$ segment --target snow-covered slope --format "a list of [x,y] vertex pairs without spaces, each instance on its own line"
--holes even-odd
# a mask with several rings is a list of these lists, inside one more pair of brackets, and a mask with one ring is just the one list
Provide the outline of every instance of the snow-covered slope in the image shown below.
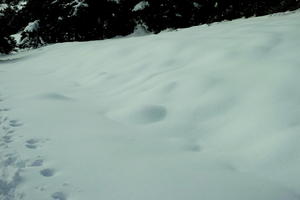
[[245,19],[148,36],[79,43],[64,43],[0,58],[0,131],[1,135],[0,152],[0,200],[45,200],[49,199],[64,200],[184,200],[293,200],[300,199],[300,52],[300,12],[284,15]]

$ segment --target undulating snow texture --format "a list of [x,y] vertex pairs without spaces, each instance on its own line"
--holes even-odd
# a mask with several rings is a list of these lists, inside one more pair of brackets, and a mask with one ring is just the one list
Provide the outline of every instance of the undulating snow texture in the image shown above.
[[300,12],[240,20],[210,25],[205,25],[161,34],[100,41],[57,44],[38,49],[9,56],[2,56],[0,63],[0,132],[1,136],[0,153],[1,176],[0,183],[0,200],[22,199],[27,200],[90,200],[94,199],[111,200],[273,200],[300,200],[300,194],[300,56]]

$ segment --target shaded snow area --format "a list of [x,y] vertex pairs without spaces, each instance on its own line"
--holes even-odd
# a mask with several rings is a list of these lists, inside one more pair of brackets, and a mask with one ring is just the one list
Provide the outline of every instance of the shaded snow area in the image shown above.
[[0,58],[0,169],[0,200],[90,200],[94,199],[111,200],[300,200],[300,56],[300,12],[279,15],[239,20],[146,36],[88,42],[76,42],[52,45],[39,49]]

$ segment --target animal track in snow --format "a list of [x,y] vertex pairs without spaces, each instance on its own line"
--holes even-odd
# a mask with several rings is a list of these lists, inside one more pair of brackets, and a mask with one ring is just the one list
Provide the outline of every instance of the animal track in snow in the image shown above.
[[9,143],[12,142],[12,137],[13,136],[7,135],[3,136],[2,138],[5,143]]
[[52,194],[51,197],[56,200],[67,200],[67,197],[65,193],[63,192],[56,192]]
[[23,125],[20,121],[16,120],[10,120],[9,123],[10,126],[13,127],[18,127]]
[[11,134],[15,132],[14,130],[11,130],[7,131],[7,134]]
[[35,167],[37,167],[42,166],[44,161],[42,159],[38,159],[34,161],[33,161],[30,166]]
[[8,117],[3,117],[2,122],[6,122],[8,119]]
[[[21,176],[23,169],[27,167],[28,160],[23,160],[19,155],[18,151],[14,148],[13,143],[16,136],[15,132],[17,131],[17,128],[23,125],[19,120],[10,119],[5,112],[10,111],[10,109],[5,107],[0,108],[0,199],[3,200],[24,199],[24,193],[20,193],[17,189],[19,184],[23,182],[23,177]],[[21,137],[23,135],[18,135]],[[0,99],[1,101],[4,99]]]
[[[2,147],[1,146],[0,157],[0,168],[1,166],[0,175],[0,199],[7,200],[19,199],[23,199],[23,193],[20,193],[16,190],[18,186],[22,181],[21,173],[22,169],[26,166],[26,161],[20,159],[17,153],[7,150]],[[10,141],[10,137],[5,137],[5,135],[2,139],[4,138],[8,142],[9,139]],[[5,146],[8,147],[8,145]]]
[[37,143],[40,141],[36,139],[29,139],[28,141],[27,139],[25,146],[30,149],[36,149],[37,147]]
[[39,142],[39,140],[37,139],[32,139],[34,138],[27,140],[26,143],[31,144],[35,144]]
[[47,168],[42,170],[41,169],[40,174],[45,177],[50,177],[54,175],[55,174],[55,170],[51,168]]
[[26,144],[25,146],[30,149],[36,149],[38,147],[36,145]]
[[[1,107],[0,110],[0,169],[0,199],[5,198],[2,200],[24,199],[25,193],[19,193],[17,189],[19,185],[24,181],[27,181],[21,176],[24,168],[27,170],[31,170],[39,175],[42,180],[46,181],[50,179],[45,179],[45,177],[49,178],[54,176],[56,174],[56,170],[52,168],[47,168],[43,167],[45,161],[40,156],[28,158],[27,160],[24,160],[19,157],[19,153],[12,148],[14,144],[15,140],[18,136],[14,133],[18,132],[19,127],[23,125],[22,121],[11,119],[6,112],[11,110],[5,107]],[[30,149],[35,149],[41,146],[45,142],[49,139],[31,138],[23,140],[24,147]],[[59,200],[67,200],[67,193],[60,189],[55,190],[57,191],[51,191],[55,193],[45,193],[45,195],[48,195],[48,199]],[[72,98],[67,97],[63,95],[51,93],[52,94],[47,94],[42,98],[52,100],[72,100]],[[19,135],[19,137],[23,137],[23,135]],[[41,191],[45,191],[44,187]],[[1,104],[2,99],[0,99]]]
[[9,166],[14,165],[18,158],[14,155],[12,153],[12,155],[7,157],[4,161],[3,163],[5,167],[6,165],[6,167]]

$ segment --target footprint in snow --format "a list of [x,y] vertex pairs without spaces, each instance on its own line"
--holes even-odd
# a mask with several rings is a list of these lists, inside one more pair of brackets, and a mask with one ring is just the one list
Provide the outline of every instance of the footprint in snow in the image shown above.
[[37,145],[39,141],[38,139],[29,139],[28,141],[27,139],[25,146],[30,149],[36,149],[37,147]]
[[9,156],[5,159],[3,163],[5,167],[6,166],[7,168],[7,166],[11,166],[14,165],[18,158],[17,159],[16,155],[12,155],[10,156]]
[[56,200],[67,200],[67,195],[63,192],[56,192],[52,194],[51,197]]
[[8,117],[4,117],[2,121],[2,122],[6,122],[8,119]]
[[15,132],[14,130],[9,130],[8,129],[7,134],[11,134]]
[[20,121],[16,120],[10,120],[9,123],[10,126],[13,127],[18,127],[23,125]]
[[3,141],[6,143],[11,143],[12,141],[12,136],[8,135],[6,135],[2,137]]
[[54,175],[55,174],[55,170],[50,168],[47,168],[42,170],[41,169],[40,174],[45,177],[50,177]]
[[30,166],[35,167],[37,167],[42,166],[44,161],[42,159],[38,159],[34,161],[33,161]]

